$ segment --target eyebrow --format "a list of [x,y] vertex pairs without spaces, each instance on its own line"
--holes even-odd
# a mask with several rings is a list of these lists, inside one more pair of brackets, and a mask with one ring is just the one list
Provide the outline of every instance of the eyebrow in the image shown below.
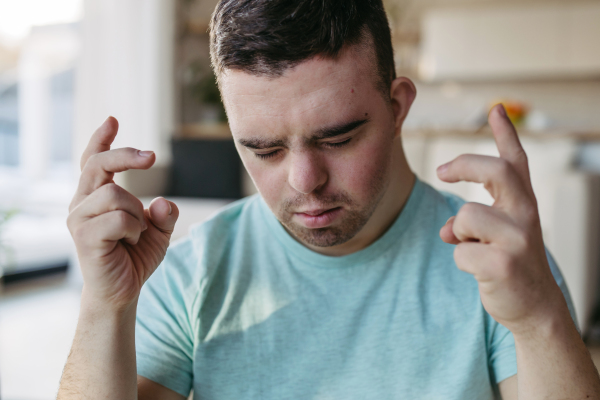
[[356,120],[351,122],[318,130],[316,135],[315,135],[310,139],[314,140],[318,140],[330,138],[342,135],[352,131],[365,124],[369,121],[368,117],[364,119]]
[[[365,118],[325,128],[319,129],[309,140],[313,141],[331,138],[345,134],[354,130],[370,121],[370,118]],[[250,138],[248,139],[239,139],[238,142],[245,147],[258,150],[276,147],[282,147],[286,145],[286,141],[281,139],[276,139],[272,140],[259,138]]]

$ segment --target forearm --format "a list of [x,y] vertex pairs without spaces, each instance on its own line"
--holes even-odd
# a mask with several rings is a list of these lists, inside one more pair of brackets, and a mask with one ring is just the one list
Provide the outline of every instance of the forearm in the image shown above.
[[137,399],[135,344],[135,325],[136,303],[121,312],[108,311],[87,296],[84,289],[82,295],[81,308],[78,324],[71,351],[64,369],[57,400],[89,398],[106,399]]
[[514,335],[516,348],[518,372],[518,399],[600,399],[600,379],[588,351],[578,333],[565,306],[563,312],[545,325],[538,326],[535,332],[523,333]]

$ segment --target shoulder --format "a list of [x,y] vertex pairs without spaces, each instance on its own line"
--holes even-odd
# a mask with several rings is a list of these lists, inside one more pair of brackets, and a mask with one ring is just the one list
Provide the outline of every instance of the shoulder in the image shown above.
[[260,203],[261,199],[259,195],[253,195],[234,202],[226,206],[201,223],[191,226],[188,237],[197,248],[201,248],[209,245],[212,252],[217,249],[215,247],[221,247],[238,235],[238,233],[254,220],[260,218],[261,208]]
[[199,279],[198,272],[202,272],[201,264],[208,258],[213,258],[224,251],[238,233],[239,228],[241,224],[246,224],[260,211],[259,196],[255,195],[234,202],[224,207],[202,222],[191,226],[188,234],[174,241],[170,244],[160,268],[168,274],[175,273],[194,280]]
[[257,225],[256,221],[261,218],[261,199],[258,194],[234,202],[224,207],[202,222],[191,226],[187,235],[180,239],[171,243],[164,261],[165,267],[175,273],[183,275],[191,281],[199,283],[213,275],[215,268],[228,258],[228,253],[233,249],[233,244],[252,235],[252,231],[256,229]]
[[466,203],[466,200],[455,194],[448,192],[439,190],[434,188],[428,184],[425,184],[426,188],[430,193],[430,197],[434,199],[434,200],[438,205],[440,207],[454,213],[458,212],[461,206]]
[[158,268],[145,285],[143,291],[159,293],[168,293],[172,296],[179,296],[184,303],[193,303],[210,283],[216,270],[227,258],[227,252],[238,233],[240,225],[252,225],[245,221],[251,219],[253,215],[260,211],[257,196],[252,196],[227,205],[203,222],[192,226],[186,236],[171,242],[163,260]]
[[458,269],[455,264],[454,255],[455,246],[444,242],[439,235],[440,230],[451,216],[456,215],[461,206],[465,204],[465,200],[451,193],[440,191],[421,181],[419,186],[418,207],[415,220],[411,225],[410,234],[401,240],[406,242],[400,249],[404,249],[416,260],[414,264],[420,266],[420,272],[428,281],[423,290],[428,291],[435,300],[442,294],[457,301],[457,313],[460,308],[480,304],[479,295],[475,279],[472,275]]
[[458,211],[467,201],[457,195],[448,192],[442,191],[437,191],[438,195],[440,196],[443,201],[444,206],[454,213],[458,212]]
[[434,217],[436,226],[442,218],[444,223],[451,216],[456,215],[457,211],[467,202],[464,199],[454,194],[436,189],[426,182],[419,180],[420,189],[422,193],[420,203],[424,210],[427,210],[426,214]]

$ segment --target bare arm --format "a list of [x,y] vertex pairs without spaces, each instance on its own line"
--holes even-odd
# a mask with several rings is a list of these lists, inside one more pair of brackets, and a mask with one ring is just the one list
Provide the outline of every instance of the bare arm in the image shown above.
[[535,330],[515,334],[515,341],[519,374],[518,390],[520,399],[548,398],[565,399],[600,399],[600,381],[597,370],[585,345],[576,329],[565,305],[562,315],[558,312],[554,316],[539,324]]
[[518,400],[518,389],[517,385],[518,385],[517,375],[514,375],[504,380],[499,383],[499,389],[502,400]]
[[102,398],[137,399],[135,341],[135,304],[121,312],[111,312],[106,310],[100,305],[94,303],[85,292],[85,287],[82,296],[80,315],[71,351],[62,376],[58,399],[72,399],[93,394],[94,398]]
[[135,306],[121,313],[113,314],[104,312],[99,308],[90,303],[84,294],[82,301],[80,316],[76,333],[70,355],[64,371],[58,399],[80,398],[84,394],[93,393],[100,398],[109,398],[151,400],[186,400],[184,396],[148,379],[138,375],[136,380],[135,345]]
[[[114,118],[108,118],[92,137],[81,159],[82,174],[77,190],[69,208],[68,226],[75,243],[84,281],[79,319],[73,345],[62,376],[58,396],[59,400],[88,398],[134,400],[138,398],[135,346],[135,323],[137,302],[142,286],[164,258],[178,214],[176,205],[164,199],[155,199],[146,211],[139,200],[113,182],[113,174],[130,169],[148,169],[156,160],[152,152],[140,153],[134,149],[128,148],[109,150],[119,126]],[[171,390],[165,389],[154,394],[163,398],[178,398],[170,396]],[[144,397],[148,393],[145,384]]]
[[[455,217],[451,218],[441,230],[440,235],[445,242],[455,244],[454,258],[459,269],[474,275],[478,282],[481,299],[486,310],[493,318],[511,331],[514,337],[517,357],[517,383],[518,399],[600,399],[600,378],[588,352],[576,329],[561,291],[552,275],[544,247],[536,200],[531,183],[527,159],[515,129],[501,106],[496,106],[490,113],[489,118],[500,156],[463,155],[438,169],[438,177],[447,182],[467,181],[483,183],[496,202],[490,207],[475,203],[465,204]],[[514,380],[500,386],[509,399],[515,399],[509,392],[514,386]]]
[[[571,322],[553,327],[549,325],[546,329],[531,337],[515,337],[519,378],[515,375],[499,383],[502,400],[517,400],[521,398],[533,398],[541,393],[551,393],[558,398],[574,398],[572,391],[578,388],[585,388],[587,383],[597,381],[598,376],[587,349],[579,337],[578,333]],[[583,392],[578,395],[583,399],[595,399],[599,398],[597,393],[589,392]]]

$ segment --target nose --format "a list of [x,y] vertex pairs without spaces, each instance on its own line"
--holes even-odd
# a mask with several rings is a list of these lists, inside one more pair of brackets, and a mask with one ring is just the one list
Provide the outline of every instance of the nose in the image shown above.
[[327,181],[328,175],[325,167],[317,155],[309,151],[304,151],[298,154],[292,154],[291,157],[288,179],[289,184],[297,191],[304,194],[308,194],[322,187]]

